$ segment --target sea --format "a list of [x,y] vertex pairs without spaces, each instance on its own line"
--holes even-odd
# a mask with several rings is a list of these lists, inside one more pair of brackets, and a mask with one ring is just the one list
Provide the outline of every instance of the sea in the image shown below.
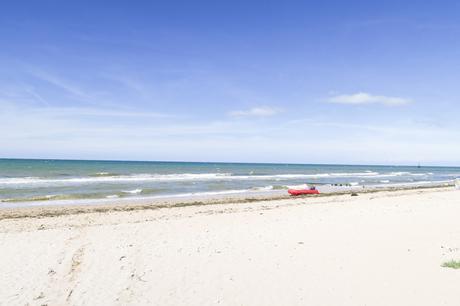
[[366,165],[293,164],[237,163],[197,162],[116,161],[12,159],[0,159],[0,205],[6,206],[10,203],[49,203],[66,200],[91,201],[120,199],[178,197],[272,192],[276,190],[285,190],[299,186],[311,185],[384,186],[450,182],[460,176],[460,167],[390,166]]

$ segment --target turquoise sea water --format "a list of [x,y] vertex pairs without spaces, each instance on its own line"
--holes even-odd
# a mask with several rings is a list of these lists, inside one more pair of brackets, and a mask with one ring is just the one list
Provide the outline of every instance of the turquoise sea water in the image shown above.
[[460,167],[428,167],[388,166],[270,164],[166,162],[102,161],[0,159],[0,202],[5,203],[17,202],[48,201],[70,199],[93,199],[128,198],[242,193],[255,191],[260,192],[282,189],[303,184],[336,184],[369,185],[404,184],[418,182],[433,182],[450,181],[460,176]]

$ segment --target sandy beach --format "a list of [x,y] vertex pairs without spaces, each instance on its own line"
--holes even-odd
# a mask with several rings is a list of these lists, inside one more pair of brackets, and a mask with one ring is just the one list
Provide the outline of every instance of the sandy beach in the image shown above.
[[160,206],[114,206],[109,209],[90,207],[21,208],[0,210],[0,305],[291,305],[460,305],[458,289],[460,271],[440,266],[451,259],[460,260],[460,191],[448,187],[413,190],[387,191],[319,197],[261,199],[220,203],[197,203],[188,205]]

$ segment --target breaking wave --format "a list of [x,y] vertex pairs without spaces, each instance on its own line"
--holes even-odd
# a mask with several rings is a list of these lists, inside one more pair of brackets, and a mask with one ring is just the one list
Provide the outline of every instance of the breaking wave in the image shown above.
[[138,194],[142,192],[144,190],[142,189],[136,189],[132,190],[122,191],[123,193],[134,194]]
[[7,178],[0,178],[0,186],[5,185],[70,185],[81,184],[104,183],[118,183],[141,182],[169,182],[192,181],[227,181],[250,180],[273,180],[277,181],[297,179],[313,179],[336,178],[347,178],[351,177],[358,178],[377,178],[400,177],[406,176],[411,177],[427,177],[432,175],[432,173],[391,172],[387,173],[382,173],[367,171],[365,172],[324,173],[308,174],[285,174],[263,175],[240,175],[228,173],[207,173],[159,174],[144,174],[122,175],[114,175],[110,173],[100,172],[99,175],[93,176],[66,178],[21,177]]

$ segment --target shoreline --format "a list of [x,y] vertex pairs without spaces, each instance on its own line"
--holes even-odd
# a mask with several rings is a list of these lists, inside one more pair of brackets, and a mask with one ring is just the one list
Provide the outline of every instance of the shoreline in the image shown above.
[[152,199],[147,198],[129,199],[108,199],[101,203],[100,201],[79,203],[74,200],[67,200],[68,204],[51,203],[49,202],[45,205],[0,207],[0,221],[6,219],[31,218],[35,218],[59,216],[89,213],[118,212],[129,211],[152,210],[167,208],[176,208],[194,206],[223,205],[230,204],[241,204],[259,202],[270,202],[280,200],[313,199],[340,196],[348,196],[352,194],[391,193],[400,191],[423,190],[446,190],[453,187],[453,184],[444,183],[434,183],[427,186],[420,185],[414,186],[407,185],[388,187],[360,188],[348,188],[342,191],[326,192],[315,195],[297,196],[291,196],[285,191],[255,192],[248,195],[247,193],[212,196],[168,197]]
[[337,165],[236,163],[218,164],[213,163],[149,162],[110,161],[42,160],[0,160],[0,166],[3,170],[0,176],[0,209],[21,207],[50,206],[101,205],[159,202],[177,198],[176,202],[188,202],[189,198],[200,199],[233,197],[244,198],[257,197],[259,192],[268,198],[275,194],[281,194],[289,189],[301,189],[307,186],[316,186],[321,193],[336,193],[344,190],[382,188],[441,185],[445,182],[450,183],[460,175],[460,167],[426,167],[370,165]]

